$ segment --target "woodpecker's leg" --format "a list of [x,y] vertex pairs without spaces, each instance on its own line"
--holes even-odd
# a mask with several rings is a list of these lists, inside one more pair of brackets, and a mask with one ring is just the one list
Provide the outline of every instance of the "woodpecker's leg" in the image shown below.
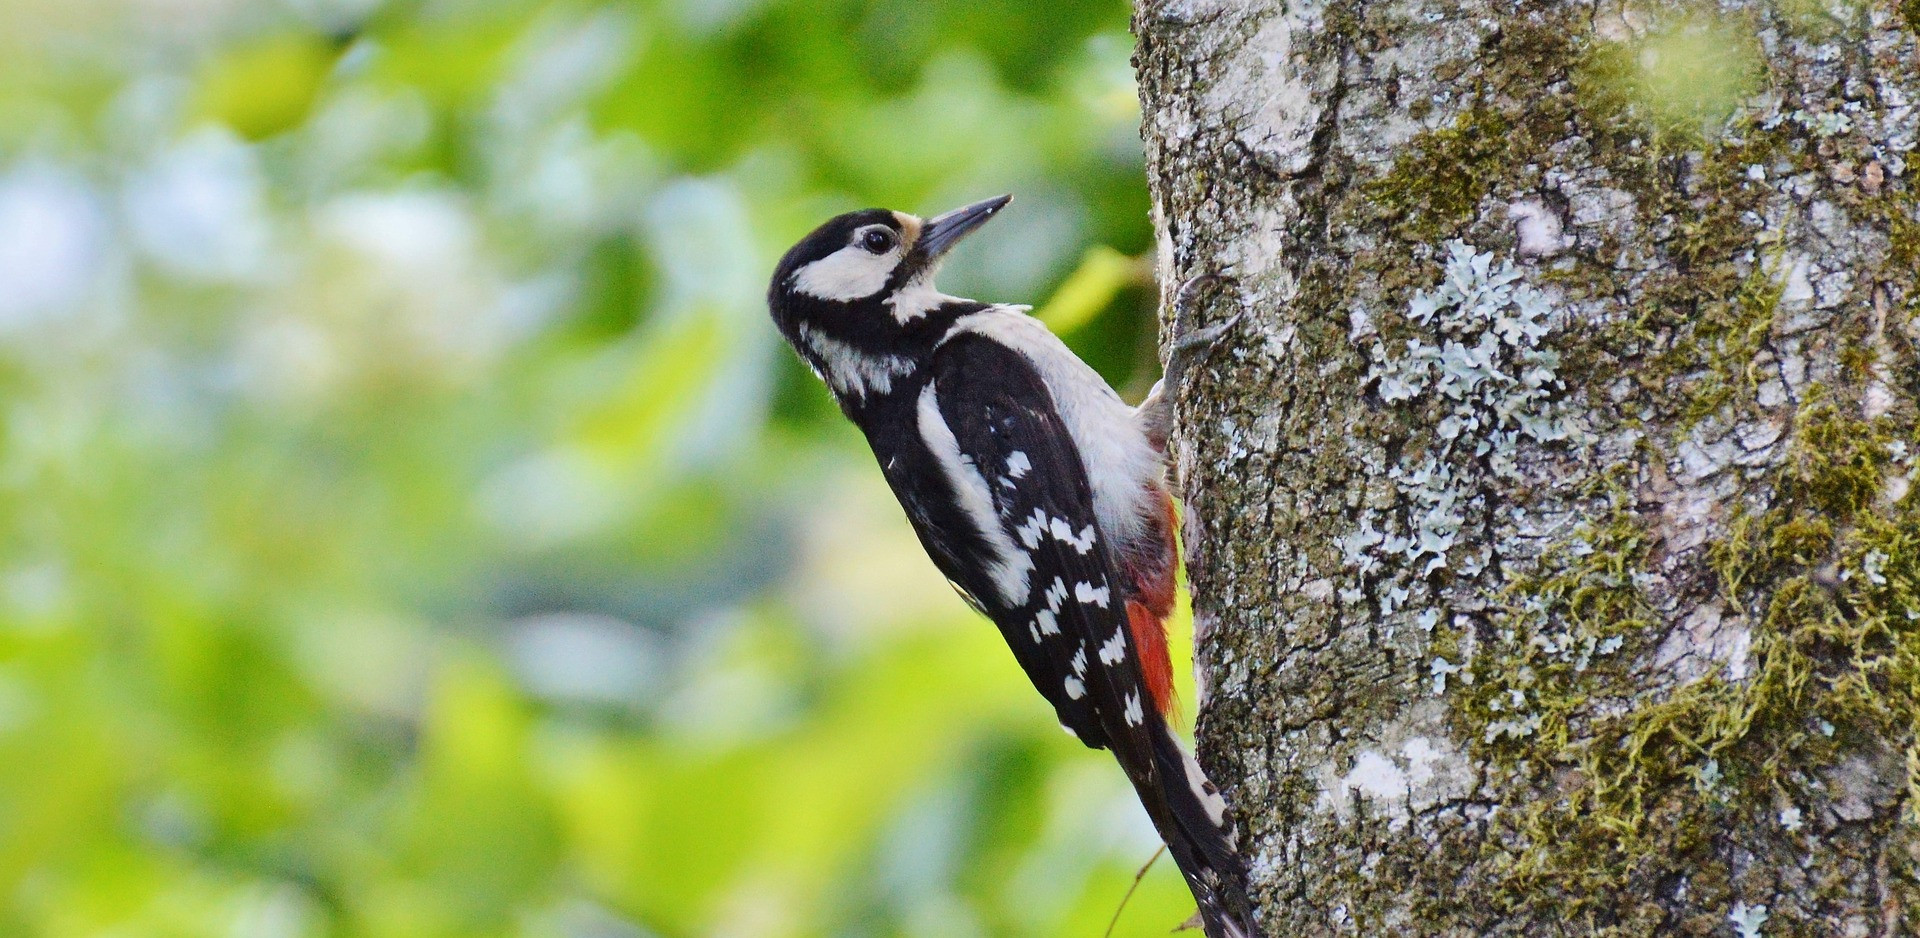
[[1174,336],[1169,346],[1169,360],[1163,375],[1136,410],[1136,419],[1154,446],[1163,451],[1171,428],[1174,401],[1190,367],[1211,355],[1230,331],[1241,322],[1243,314],[1237,312],[1220,322],[1200,329],[1188,329],[1197,302],[1204,289],[1231,280],[1226,274],[1204,273],[1187,280],[1177,292],[1174,305]]

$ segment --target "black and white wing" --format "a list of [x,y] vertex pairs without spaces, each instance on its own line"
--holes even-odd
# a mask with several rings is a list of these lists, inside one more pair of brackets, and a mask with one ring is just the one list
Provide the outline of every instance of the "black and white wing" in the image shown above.
[[[1099,530],[1088,475],[1043,378],[1025,354],[983,335],[959,331],[934,353],[930,381],[920,394],[914,415],[922,441],[952,488],[954,510],[940,523],[966,525],[966,532],[922,532],[923,542],[965,545],[975,556],[934,558],[1000,629],[1025,671],[1067,727],[1089,746],[1112,749],[1190,882],[1214,938],[1243,932],[1234,915],[1221,907],[1220,894],[1242,890],[1243,866],[1234,848],[1223,802],[1173,736],[1147,694],[1129,628],[1124,584]],[[917,527],[933,520],[915,517]]]
[[914,416],[922,441],[946,478],[959,512],[950,520],[973,533],[975,554],[948,572],[997,626],[1036,688],[1053,705],[1062,723],[1090,747],[1105,748],[1120,727],[1108,726],[1101,716],[1133,713],[1137,730],[1148,706],[1130,646],[1123,598],[1096,523],[1088,477],[1043,381],[1023,354],[985,337],[963,331],[937,350]]

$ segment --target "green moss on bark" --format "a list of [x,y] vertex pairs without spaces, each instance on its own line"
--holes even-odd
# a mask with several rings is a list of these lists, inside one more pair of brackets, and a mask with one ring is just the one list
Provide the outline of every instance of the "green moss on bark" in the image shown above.
[[1386,175],[1362,185],[1363,192],[1398,241],[1435,245],[1457,234],[1478,215],[1481,203],[1498,186],[1514,185],[1509,169],[1525,146],[1525,136],[1516,132],[1516,121],[1489,107],[1475,106],[1450,127],[1420,136]]
[[[1660,620],[1633,579],[1645,567],[1649,539],[1615,487],[1600,518],[1544,560],[1543,573],[1514,583],[1496,626],[1511,636],[1474,660],[1477,682],[1450,699],[1465,736],[1479,742],[1481,756],[1555,791],[1553,798],[1515,798],[1523,847],[1502,860],[1507,878],[1499,899],[1511,909],[1600,914],[1618,934],[1654,934],[1676,925],[1663,919],[1659,893],[1682,871],[1697,904],[1732,903],[1740,879],[1769,873],[1737,870],[1720,848],[1727,830],[1773,830],[1783,840],[1799,837],[1778,819],[1832,796],[1810,789],[1837,760],[1871,738],[1911,740],[1920,705],[1920,494],[1882,505],[1890,470],[1908,471],[1892,454],[1920,444],[1909,425],[1849,417],[1822,394],[1799,414],[1772,506],[1731,520],[1725,537],[1709,545],[1718,599],[1751,624],[1753,672],[1737,683],[1709,675],[1647,700],[1646,674],[1605,663],[1575,666],[1549,650],[1567,635],[1622,637],[1628,658],[1648,655],[1663,637],[1652,625]],[[1540,719],[1537,731],[1520,738],[1488,732],[1522,706]],[[1900,757],[1908,773],[1901,788],[1920,793],[1920,753],[1910,745]],[[1818,904],[1807,900],[1780,915],[1783,925]]]

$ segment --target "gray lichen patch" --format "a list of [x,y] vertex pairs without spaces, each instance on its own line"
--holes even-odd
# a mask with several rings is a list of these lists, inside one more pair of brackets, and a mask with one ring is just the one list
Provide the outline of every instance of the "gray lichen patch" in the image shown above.
[[[1426,581],[1450,567],[1469,577],[1478,576],[1502,550],[1496,542],[1461,543],[1462,530],[1484,477],[1519,481],[1526,446],[1578,442],[1587,436],[1576,414],[1560,399],[1559,356],[1541,343],[1550,329],[1551,302],[1511,265],[1458,241],[1450,243],[1441,284],[1415,294],[1404,317],[1411,336],[1400,340],[1398,349],[1374,336],[1367,353],[1371,363],[1364,382],[1382,404],[1403,409],[1408,427],[1423,427],[1401,447],[1401,458],[1385,471],[1397,494],[1390,503],[1402,512],[1361,510],[1359,528],[1341,539],[1342,555],[1363,577],[1375,571],[1409,567],[1409,581]],[[1392,619],[1409,589],[1401,583],[1398,591],[1373,592],[1381,617]],[[1367,592],[1356,585],[1346,594],[1358,602]]]
[[1324,763],[1312,773],[1321,793],[1314,808],[1344,817],[1366,809],[1403,827],[1409,818],[1467,797],[1475,786],[1473,763],[1454,743],[1445,729],[1447,711],[1439,701],[1426,701],[1410,707],[1396,720],[1378,729],[1350,754]]

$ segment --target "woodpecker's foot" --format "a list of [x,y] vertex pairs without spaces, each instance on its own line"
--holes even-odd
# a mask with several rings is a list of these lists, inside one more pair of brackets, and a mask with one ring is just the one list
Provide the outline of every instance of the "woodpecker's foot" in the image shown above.
[[1137,410],[1138,419],[1153,445],[1162,450],[1171,427],[1173,402],[1185,380],[1188,370],[1214,353],[1232,330],[1242,322],[1244,313],[1236,312],[1220,322],[1196,330],[1190,327],[1201,295],[1209,288],[1230,282],[1234,279],[1226,272],[1208,272],[1186,280],[1175,294],[1173,324],[1174,336],[1168,347],[1168,363],[1163,375]]
[[1243,320],[1244,312],[1236,312],[1220,322],[1188,333],[1175,339],[1169,350],[1168,374],[1183,374],[1186,368],[1207,358],[1218,349],[1229,332]]
[[1202,328],[1192,327],[1202,296],[1207,289],[1221,287],[1236,282],[1228,267],[1195,275],[1184,282],[1176,293],[1173,323],[1173,337],[1169,345],[1168,363],[1162,381],[1177,391],[1183,383],[1188,369],[1216,352],[1227,334],[1242,321],[1244,313],[1236,312],[1219,322]]

